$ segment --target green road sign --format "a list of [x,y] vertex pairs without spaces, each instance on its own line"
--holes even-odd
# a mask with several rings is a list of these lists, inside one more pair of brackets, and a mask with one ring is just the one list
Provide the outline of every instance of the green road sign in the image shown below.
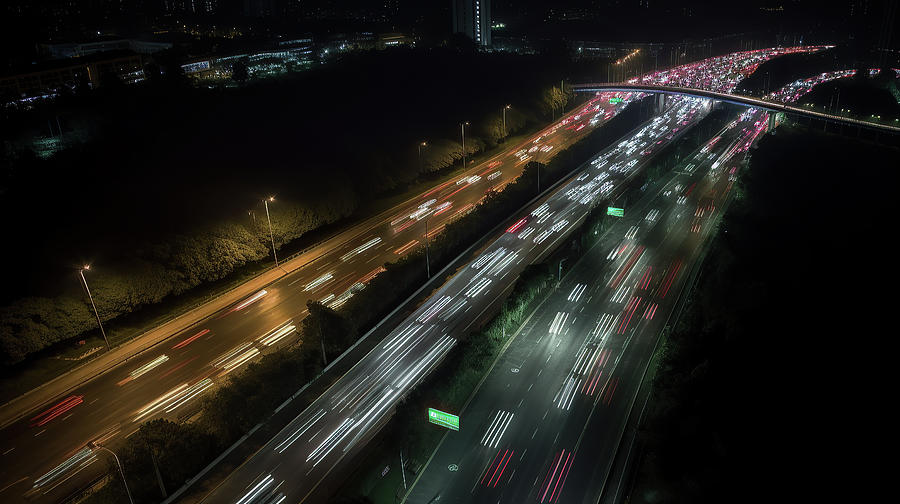
[[447,413],[432,408],[428,408],[429,422],[457,431],[459,430],[459,418],[458,416]]
[[607,209],[607,215],[609,215],[619,217],[624,217],[624,209],[621,208],[609,207]]
[[614,98],[610,98],[609,103],[612,104],[617,104],[622,102],[624,100],[620,97],[612,97]]

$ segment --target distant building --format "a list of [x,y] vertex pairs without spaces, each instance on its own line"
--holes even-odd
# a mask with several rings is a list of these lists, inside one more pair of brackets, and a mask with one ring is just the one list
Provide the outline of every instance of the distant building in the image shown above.
[[340,55],[344,53],[363,50],[368,50],[376,48],[377,44],[377,38],[373,32],[357,32],[353,33],[337,33],[330,36],[327,40],[320,44],[319,50],[321,59],[326,60]]
[[382,50],[393,47],[397,47],[405,45],[414,45],[413,39],[401,33],[385,33],[383,34],[379,34],[376,43],[376,49]]
[[245,16],[255,18],[266,18],[274,16],[279,13],[275,0],[244,0],[243,5],[244,7],[243,12]]
[[124,83],[131,84],[144,80],[142,56],[138,54],[122,54],[116,55],[107,55],[76,59],[44,66],[42,69],[14,75],[0,77],[0,93],[6,99],[27,99],[37,97],[45,98],[54,96],[66,88],[73,90],[82,84],[92,88],[100,86],[103,79],[108,76],[115,76]]
[[547,12],[547,21],[565,21],[588,20],[596,19],[598,12],[594,9],[590,9],[582,7],[551,7]]
[[291,69],[298,70],[309,68],[315,61],[312,38],[298,38],[278,42],[277,47],[246,52],[220,55],[213,55],[192,59],[181,65],[185,74],[196,79],[205,80],[230,79],[233,65],[239,61],[247,65],[248,73],[253,77],[262,77],[283,74]]
[[472,39],[478,46],[491,46],[491,17],[490,0],[453,0],[452,7],[452,13],[453,33],[461,33]]
[[164,12],[171,13],[215,14],[218,9],[218,0],[162,0],[162,8]]
[[88,56],[97,53],[128,50],[141,54],[150,54],[174,47],[171,42],[146,41],[133,39],[117,39],[77,43],[68,43],[40,44],[41,51],[52,59],[75,58]]
[[536,50],[528,39],[528,38],[522,35],[518,36],[514,36],[494,35],[492,38],[492,49],[495,51],[500,51],[511,52],[519,54],[535,54]]

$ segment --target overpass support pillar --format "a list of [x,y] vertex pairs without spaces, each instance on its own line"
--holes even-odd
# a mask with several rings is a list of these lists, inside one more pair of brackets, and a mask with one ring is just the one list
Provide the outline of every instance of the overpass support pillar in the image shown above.
[[655,111],[657,114],[661,113],[665,110],[666,100],[666,94],[662,93],[657,93],[655,101]]
[[769,112],[768,115],[768,127],[766,131],[771,132],[775,129],[777,125],[776,118],[776,113],[774,112]]

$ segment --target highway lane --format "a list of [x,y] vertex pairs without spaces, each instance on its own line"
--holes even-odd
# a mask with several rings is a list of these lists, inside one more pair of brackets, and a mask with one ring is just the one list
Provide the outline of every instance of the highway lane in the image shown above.
[[[652,198],[643,198],[570,270],[557,290],[542,304],[498,362],[462,415],[460,432],[449,432],[409,494],[407,502],[597,502],[607,482],[624,429],[660,333],[717,222],[750,147],[767,129],[768,113],[749,108],[699,148]],[[853,74],[848,72],[832,72],[791,83],[772,95],[793,102],[817,84]]]
[[[399,352],[400,360],[394,355],[379,368],[377,350],[368,355],[336,385],[352,390],[330,390],[272,441],[235,473],[208,498],[209,502],[257,502],[277,501],[283,497],[292,501],[304,500],[328,471],[357,446],[361,445],[389,416],[391,405],[410,383],[421,379],[452,344],[454,331],[469,328],[461,323],[468,315],[467,300],[459,298],[456,292],[456,299],[451,295],[437,295],[421,309],[449,310],[449,316],[440,320],[443,331],[427,335],[427,329],[417,335],[414,325],[402,327],[393,335],[395,348],[382,347],[384,351]],[[735,53],[723,64],[723,58],[715,58],[716,64],[699,66],[711,74],[710,80],[722,83],[717,89],[729,89],[766,59],[788,52],[813,49],[796,48],[788,51],[778,48],[769,50]],[[545,208],[529,218],[526,225],[516,229],[519,239],[531,239],[540,244],[555,233],[564,233],[572,225],[566,214]],[[495,289],[494,298],[502,292],[505,272],[497,283],[491,278],[474,276],[462,296],[470,298]],[[608,188],[603,180],[592,179],[585,184],[586,202]],[[373,390],[374,385],[363,385],[361,380],[391,378],[392,372],[399,381],[380,390]],[[676,126],[648,148],[638,149],[641,155],[652,154],[657,146],[671,140],[680,128]],[[293,468],[313,465],[306,477],[299,481],[281,466],[283,462]],[[632,148],[623,142],[619,146],[631,159],[627,164],[629,169],[639,161]],[[509,258],[510,250],[489,249],[487,253]],[[517,258],[502,264],[503,268],[520,266],[521,260]],[[344,401],[352,398],[350,406],[343,406],[330,401]],[[433,314],[419,324],[428,324]],[[367,400],[361,411],[359,401]],[[567,194],[574,199],[580,198],[577,194]],[[344,407],[354,407],[345,414]],[[616,169],[622,169],[622,165],[615,163]],[[312,435],[305,442],[300,438]],[[280,445],[278,454],[272,450]],[[500,260],[492,256],[487,261]],[[302,448],[292,448],[300,442]],[[305,459],[298,451],[308,454]],[[333,454],[341,446],[340,454]],[[327,469],[317,468],[322,463]],[[495,276],[499,270],[491,270]]]
[[595,157],[580,176],[565,185],[511,227],[473,262],[457,274],[316,401],[235,472],[204,501],[241,503],[298,502],[305,500],[334,467],[360,447],[382,426],[403,394],[423,378],[453,346],[458,335],[464,334],[513,282],[521,270],[553,249],[588,212],[592,203],[622,190],[630,178],[657,152],[695,123],[709,110],[709,102],[689,99],[673,100],[674,106],[613,147]]
[[[381,271],[381,264],[398,259],[422,246],[426,218],[432,238],[444,225],[471,209],[490,189],[499,190],[519,175],[525,163],[532,159],[544,162],[611,118],[628,104],[630,94],[606,94],[596,97],[530,139],[472,167],[459,178],[437,186],[363,226],[355,226],[351,238],[340,237],[318,259],[204,323],[172,337],[169,341],[57,399],[1,430],[2,473],[0,495],[5,502],[21,501],[27,492],[39,502],[55,502],[104,470],[95,455],[84,451],[87,441],[100,440],[113,446],[134,431],[142,421],[163,416],[181,418],[195,411],[201,396],[231,372],[237,371],[262,353],[296,341],[296,329],[306,312],[306,300],[320,300],[336,308]],[[609,104],[609,98],[615,96],[626,98],[621,104]]]
[[635,204],[568,273],[511,344],[462,415],[460,431],[449,433],[408,497],[408,502],[560,502],[591,501],[597,498],[607,467],[618,445],[617,437],[630,409],[629,399],[636,389],[656,341],[686,276],[712,226],[708,225],[729,191],[741,155],[765,127],[758,114],[744,114],[685,161],[684,171],[670,173],[668,182]]
[[795,46],[793,47],[779,47],[732,53],[645,74],[628,80],[630,84],[662,85],[676,87],[694,88],[717,92],[729,93],[733,92],[740,80],[754,72],[758,66],[768,60],[781,55],[818,52],[834,46]]
[[[352,241],[341,241],[312,264],[270,286],[265,294],[223,312],[221,316],[172,338],[171,342],[44,406],[25,419],[4,429],[0,447],[3,463],[0,495],[6,501],[16,501],[32,487],[38,500],[52,502],[100,471],[94,455],[80,451],[88,440],[99,439],[114,444],[137,428],[137,421],[163,416],[188,415],[208,385],[251,361],[261,351],[293,341],[290,326],[300,322],[307,299],[325,299],[337,305],[352,287],[377,272],[380,263],[413,250],[421,240],[418,222],[430,212],[436,215],[429,220],[431,231],[479,200],[488,185],[499,186],[515,177],[529,154],[541,161],[598,125],[623,106],[611,107],[603,97],[594,100],[604,108],[599,117],[582,108],[541,133],[538,146],[531,140],[469,170],[463,184],[449,183],[426,193],[395,215],[374,221],[371,228],[356,227]],[[740,65],[731,65],[726,73],[723,68],[713,67],[724,78],[740,74]],[[434,199],[428,210],[410,219],[419,206]],[[377,237],[383,240],[359,251]],[[758,53],[746,61],[759,62]],[[502,173],[495,179],[488,178],[498,171]],[[452,207],[437,208],[450,201]]]
[[[585,425],[583,445],[602,448],[589,454],[596,460],[603,460],[606,464],[583,465],[573,470],[571,477],[574,486],[578,489],[575,494],[583,497],[580,501],[595,503],[603,491],[610,492],[609,500],[614,501],[616,496],[624,496],[618,481],[606,481],[612,474],[612,468],[623,432],[636,399],[653,350],[650,345],[657,341],[650,332],[651,337],[638,340],[635,345],[624,352],[621,361],[624,365],[619,388],[622,397],[618,403],[608,405],[607,410],[595,416]],[[702,257],[701,246],[715,231],[712,225],[727,207],[731,188],[742,160],[748,157],[747,151],[763,132],[758,126],[768,121],[767,113],[749,108],[737,120],[748,122],[758,121],[753,128],[724,130],[706,144],[708,153],[716,150],[710,146],[713,142],[730,141],[724,156],[703,158],[703,150],[696,157],[696,164],[707,173],[698,186],[696,205],[695,215],[691,222],[691,231],[700,244],[692,249],[693,242],[685,240],[682,255],[693,257],[693,262]],[[766,96],[788,103],[795,102],[815,86],[832,80],[850,77],[855,74],[855,70],[824,72],[812,77],[799,79]]]
[[570,476],[573,501],[595,502],[606,485],[620,440],[659,335],[677,298],[676,294],[685,286],[693,267],[702,255],[703,247],[716,231],[716,225],[731,196],[731,189],[749,149],[766,132],[767,114],[756,110],[748,110],[707,143],[707,152],[701,150],[695,157],[696,170],[692,176],[683,171],[678,177],[689,177],[694,190],[682,200],[682,211],[674,213],[675,222],[670,219],[670,226],[680,231],[681,237],[676,238],[675,247],[666,259],[678,261],[682,264],[680,277],[671,282],[667,304],[660,303],[655,322],[642,320],[644,324],[636,328],[633,343],[623,350],[613,379],[617,387],[615,399],[598,404],[594,415],[586,420],[581,442],[585,455],[593,458],[595,463],[588,467],[585,463],[573,469]]

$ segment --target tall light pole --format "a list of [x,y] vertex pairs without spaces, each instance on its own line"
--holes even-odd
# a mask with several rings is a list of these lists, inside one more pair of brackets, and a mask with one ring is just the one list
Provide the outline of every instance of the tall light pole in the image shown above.
[[110,345],[94,302],[85,277],[83,273],[86,270],[90,270],[90,265],[84,265],[79,271],[80,276],[90,301],[102,335],[104,339],[108,352],[110,349]]
[[422,149],[423,147],[427,147],[427,141],[423,141],[418,144],[418,156],[420,173],[423,169],[422,158]]
[[463,168],[467,167],[466,166],[466,160],[465,137],[465,126],[469,124],[468,122],[462,122],[461,125],[462,147],[462,154]]
[[274,239],[268,207],[268,202],[274,201],[274,197],[270,196],[269,198],[263,200],[265,207],[270,235],[271,242],[272,246],[274,259],[275,259],[276,267],[280,267],[279,266],[277,255],[275,247]]
[[92,450],[104,450],[112,454],[115,460],[124,484],[125,488],[130,504],[134,504],[124,473],[123,468],[121,464],[119,459],[115,453],[107,448],[96,443],[92,441],[88,443],[88,447]]
[[426,268],[427,278],[430,279],[430,263],[429,252],[428,221],[428,217],[424,218],[425,227],[424,238],[426,258]]
[[502,110],[503,118],[502,125],[503,123],[503,136],[505,139],[508,134],[507,135],[506,117],[506,111],[511,108],[511,105],[507,104]]

